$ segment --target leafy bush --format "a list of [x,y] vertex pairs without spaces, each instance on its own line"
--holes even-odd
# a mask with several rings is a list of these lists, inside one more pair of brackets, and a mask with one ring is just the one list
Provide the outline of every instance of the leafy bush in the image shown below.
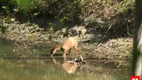
[[[116,27],[112,28],[111,26],[112,31],[115,33],[119,31],[121,31],[122,34],[127,33],[128,35],[130,30],[127,29],[131,29],[131,27],[133,27],[134,4],[134,0],[0,0],[0,10],[7,14],[11,13],[12,10],[14,13],[14,15],[21,14],[20,16],[21,18],[21,15],[25,17],[23,18],[29,21],[29,20],[33,20],[37,18],[45,18],[49,20],[48,22],[50,30],[52,31],[54,26],[50,24],[56,24],[52,21],[57,20],[62,24],[60,25],[65,26],[69,24],[86,24],[84,25],[88,27],[88,25],[95,28],[96,31],[103,32],[111,25]],[[125,32],[128,30],[128,33]],[[96,25],[91,25],[94,24]],[[99,30],[96,29],[98,28]]]

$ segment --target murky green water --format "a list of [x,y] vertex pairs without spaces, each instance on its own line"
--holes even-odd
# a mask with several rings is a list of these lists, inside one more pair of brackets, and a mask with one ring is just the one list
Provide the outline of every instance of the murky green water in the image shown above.
[[[87,66],[90,66],[85,69],[84,67],[84,70],[78,69],[76,73],[72,74],[69,74],[64,71],[59,65],[54,65],[51,59],[48,55],[49,52],[51,48],[48,44],[36,47],[26,48],[25,48],[21,46],[17,46],[9,44],[2,44],[1,42],[0,47],[0,80],[129,80],[129,75],[124,71],[123,73],[122,71],[120,72],[117,71],[117,68],[105,67],[105,65],[104,65],[101,64],[100,66],[92,63],[94,62],[92,60],[90,64],[88,62]],[[62,60],[60,59],[59,59],[60,61]]]

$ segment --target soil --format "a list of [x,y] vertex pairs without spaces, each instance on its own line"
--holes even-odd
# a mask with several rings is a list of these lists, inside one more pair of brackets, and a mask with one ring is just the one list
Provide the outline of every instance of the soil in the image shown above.
[[[115,67],[125,67],[129,66],[132,58],[130,57],[132,57],[131,53],[132,49],[132,41],[133,41],[132,37],[125,37],[109,39],[109,37],[107,40],[101,39],[102,35],[103,37],[104,35],[95,34],[90,32],[91,33],[85,33],[84,32],[83,37],[79,37],[79,55],[83,55],[83,57],[87,60],[93,59],[93,60],[97,62],[98,60],[105,64],[109,64],[111,63],[115,65],[117,66]],[[1,39],[6,40],[14,41],[15,42],[21,44],[19,45],[27,46],[38,45],[41,43],[51,43],[56,45],[56,43],[60,43],[67,37],[63,37],[62,29],[57,31],[53,33],[48,32],[50,31],[46,31],[42,28],[39,28],[38,25],[33,24],[29,23],[20,23],[16,21],[9,23],[4,23],[3,25],[7,27],[7,29],[6,33],[0,33],[1,37]],[[89,31],[88,28],[87,30]]]

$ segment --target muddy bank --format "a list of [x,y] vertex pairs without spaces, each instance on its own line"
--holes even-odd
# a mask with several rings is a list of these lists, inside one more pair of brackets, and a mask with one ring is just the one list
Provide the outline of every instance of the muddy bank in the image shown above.
[[[91,57],[99,57],[111,59],[111,58],[127,58],[132,49],[132,37],[126,37],[110,39],[104,40],[100,38],[104,36],[105,35],[95,34],[90,32],[90,33],[87,32],[91,30],[86,29],[84,26],[74,26],[68,30],[69,36],[73,36],[78,34],[79,30],[82,31],[81,37],[78,37],[79,43],[80,53],[85,53],[83,54],[88,55]],[[56,44],[55,42],[59,43],[63,43],[61,42],[68,36],[64,37],[64,35],[66,32],[66,28],[62,28],[61,30],[57,30],[56,32],[52,32],[52,33],[47,30],[42,29],[44,28],[39,28],[38,25],[29,23],[20,23],[17,21],[13,21],[15,22],[7,23],[3,23],[3,27],[4,25],[7,29],[6,28],[6,33],[0,33],[1,37],[1,40],[6,41],[4,40],[9,40],[17,42],[22,44],[33,45],[38,45],[38,43],[52,43],[54,42]],[[111,56],[115,55],[115,57],[111,57]],[[84,29],[84,33],[83,31]],[[125,54],[125,57],[124,56]]]
[[[79,55],[83,55],[84,59],[87,61],[91,59],[95,61],[95,62],[97,65],[99,61],[100,64],[110,64],[115,65],[115,67],[122,69],[130,68],[129,66],[131,62],[132,38],[133,37],[126,37],[110,39],[105,40],[101,39],[103,35],[97,34],[95,34],[91,32],[89,33],[90,30],[84,28],[86,27],[82,26],[74,26],[68,30],[70,37],[74,33],[77,35],[80,30],[82,30],[81,38],[80,36],[79,39],[79,52],[78,50]],[[56,43],[60,43],[67,37],[64,37],[65,32],[66,34],[66,29],[64,28],[61,29],[56,31],[57,32],[51,32],[42,28],[39,28],[38,25],[29,23],[20,23],[17,21],[13,21],[15,22],[7,23],[3,23],[3,25],[7,27],[6,33],[0,33],[1,37],[1,41],[3,41],[10,40],[12,43],[17,45],[17,44],[26,49],[32,46],[34,46],[43,47],[42,43],[43,45],[48,44],[50,48],[51,49],[53,45],[56,45]],[[47,47],[45,46],[44,46],[45,49]]]

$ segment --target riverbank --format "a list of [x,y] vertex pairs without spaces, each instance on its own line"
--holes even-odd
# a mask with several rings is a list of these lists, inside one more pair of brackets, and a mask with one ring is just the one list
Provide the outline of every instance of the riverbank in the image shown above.
[[[124,62],[127,63],[127,64],[122,64],[128,66],[122,67],[124,68],[115,66],[118,65],[115,61],[111,60],[104,60],[84,58],[86,63],[85,65],[80,68],[78,68],[76,72],[73,74],[69,74],[64,71],[60,65],[55,65],[50,57],[51,56],[47,56],[49,51],[50,51],[51,46],[47,44],[44,44],[44,46],[28,48],[23,48],[23,46],[17,46],[9,44],[1,44],[0,47],[0,51],[1,55],[0,60],[1,67],[0,68],[0,74],[3,75],[0,79],[13,79],[11,80],[18,79],[23,80],[28,79],[37,80],[58,79],[63,79],[67,78],[70,80],[74,79],[89,80],[94,80],[94,78],[100,80],[118,80],[122,79],[126,80],[129,79],[130,71],[130,69],[128,65],[128,61],[123,60],[120,62]],[[55,56],[56,60],[60,62],[61,61],[62,63],[62,56]],[[59,54],[58,52],[57,54]]]
[[[102,34],[101,37],[97,34],[91,33],[82,33],[83,37],[79,37],[79,55],[83,55],[86,58],[92,58],[95,60],[106,60],[105,62],[109,62],[107,60],[111,60],[111,62],[116,63],[118,67],[126,66],[125,67],[129,65],[128,62],[131,62],[131,57],[132,57],[131,53],[132,47],[132,37],[125,37],[109,39],[105,40],[101,40]],[[52,32],[52,33],[43,29],[44,28],[39,28],[38,25],[29,23],[21,23],[17,21],[13,21],[15,22],[7,23],[3,23],[3,26],[7,26],[6,33],[0,33],[1,37],[1,41],[9,40],[14,42],[11,43],[18,45],[17,44],[22,46],[26,48],[28,48],[32,46],[42,46],[42,44],[51,44],[50,47],[51,49],[53,45],[56,45],[56,43],[60,43],[67,37],[63,37],[64,32],[64,28],[55,32]],[[76,26],[75,27],[68,29],[70,30],[74,29]],[[129,61],[127,62],[123,62],[122,60]],[[76,31],[77,33],[77,28]],[[88,28],[87,30],[89,31]],[[83,27],[82,25],[81,27]],[[84,27],[83,29],[85,29]]]

